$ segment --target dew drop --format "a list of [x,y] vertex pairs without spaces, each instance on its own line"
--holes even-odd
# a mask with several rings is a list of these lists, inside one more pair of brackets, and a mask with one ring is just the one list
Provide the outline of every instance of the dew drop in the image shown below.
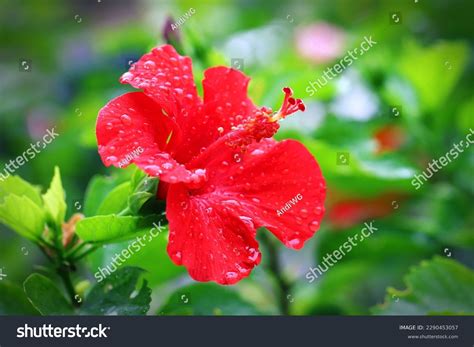
[[175,176],[170,176],[169,179],[170,183],[172,183],[172,184],[177,182],[177,177]]
[[168,170],[172,169],[173,168],[173,164],[169,163],[163,163],[161,166],[163,169]]
[[301,244],[301,240],[297,238],[296,238],[289,240],[288,243],[291,247],[297,247]]
[[318,206],[314,208],[314,213],[318,215],[322,214],[323,212],[323,208],[320,206]]
[[110,156],[106,158],[106,160],[113,163],[117,161],[118,160],[117,157],[113,156]]
[[234,161],[238,163],[242,160],[240,159],[242,159],[240,154],[239,153],[235,153],[233,157]]
[[122,114],[120,117],[121,122],[125,125],[131,125],[132,121],[130,116],[126,114]]
[[254,155],[259,155],[264,154],[264,151],[260,149],[256,149],[252,151],[251,154]]
[[181,252],[177,251],[178,252],[173,253],[173,256],[174,260],[178,261],[179,263],[182,259],[182,255]]
[[315,220],[310,223],[309,224],[309,230],[313,232],[315,232],[319,227],[319,222]]
[[149,60],[144,63],[144,68],[147,69],[151,69],[156,67],[156,65],[153,61]]
[[254,262],[258,259],[260,253],[254,248],[250,248],[248,251],[249,253],[248,260],[253,263]]
[[111,122],[107,122],[109,123],[106,123],[106,129],[108,130],[112,130],[113,128],[113,124]]
[[224,131],[224,128],[222,127],[218,127],[217,130],[221,135]]
[[238,278],[238,274],[235,272],[230,271],[225,274],[225,277],[227,281],[233,281]]
[[123,74],[122,77],[122,81],[127,82],[128,82],[133,78],[133,74],[129,72],[127,72]]
[[300,212],[303,218],[307,218],[308,216],[308,210],[306,209],[301,209]]

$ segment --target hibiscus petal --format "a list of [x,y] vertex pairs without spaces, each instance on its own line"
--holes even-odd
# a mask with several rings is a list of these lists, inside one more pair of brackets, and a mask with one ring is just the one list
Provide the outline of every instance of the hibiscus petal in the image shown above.
[[324,202],[326,194],[326,185],[319,166],[314,158],[302,144],[293,140],[288,140],[277,142],[271,139],[267,139],[251,146],[245,154],[235,152],[224,144],[210,147],[207,152],[202,154],[202,162],[199,157],[188,167],[205,166],[207,173],[208,183],[193,194],[207,196],[211,199],[224,201],[233,200],[238,204],[239,215],[244,215],[251,218],[256,227],[266,227],[282,242],[288,247],[295,249],[299,249],[303,247],[305,241],[312,237],[318,229],[324,213]]
[[214,200],[199,196],[190,195],[187,188],[182,184],[170,185],[167,201],[167,215],[170,231],[169,237],[168,252],[172,260],[178,265],[185,265],[191,277],[198,281],[214,281],[221,284],[233,284],[248,276],[254,266],[259,264],[261,257],[255,237],[255,228],[249,220],[236,214],[232,202],[226,203],[218,200]]
[[204,114],[209,116],[208,123],[209,127],[217,132],[221,135],[230,131],[232,126],[236,126],[242,123],[242,121],[248,118],[256,108],[252,102],[247,96],[248,83],[251,80],[241,72],[232,68],[222,67],[214,67],[206,70],[203,82],[204,100]]
[[126,167],[132,162],[152,176],[159,176],[161,180],[172,183],[181,182],[190,182],[195,175],[173,159],[170,154],[179,142],[180,130],[172,120],[163,113],[159,105],[152,99],[140,92],[123,94],[109,102],[99,113],[96,129],[100,156],[106,166]]
[[196,90],[192,70],[192,63],[191,58],[179,55],[171,45],[165,45],[154,48],[151,52],[144,55],[135,63],[131,67],[119,80],[123,83],[128,83],[136,88],[142,89],[147,95],[156,100],[159,104],[163,106],[168,114],[175,119],[178,124],[185,120],[189,115],[194,115],[201,102]]
[[182,162],[187,162],[198,155],[206,148],[217,139],[231,130],[232,126],[237,126],[250,117],[256,108],[252,102],[247,96],[247,87],[250,79],[239,71],[231,68],[223,67],[214,67],[206,70],[203,82],[204,98],[204,107],[196,113],[197,117],[193,117],[186,123],[182,125],[183,133],[186,134],[180,147],[180,152],[177,156],[178,160]]

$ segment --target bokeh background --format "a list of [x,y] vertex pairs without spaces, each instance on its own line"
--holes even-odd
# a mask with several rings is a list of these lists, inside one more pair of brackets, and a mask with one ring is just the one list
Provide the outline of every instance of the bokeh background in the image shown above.
[[[193,283],[183,268],[174,266],[165,252],[166,235],[158,238],[126,263],[145,268],[153,299],[149,314],[281,314],[282,300],[286,300],[290,314],[307,315],[334,314],[425,314],[452,306],[456,290],[430,293],[430,274],[422,274],[427,287],[417,286],[406,276],[421,269],[420,262],[427,261],[436,269],[436,262],[453,261],[471,270],[474,266],[474,153],[471,146],[417,190],[411,183],[414,175],[423,171],[431,160],[445,154],[474,128],[473,67],[473,3],[467,0],[335,1],[217,1],[129,1],[107,0],[85,1],[0,1],[0,170],[53,127],[61,136],[15,173],[30,182],[47,187],[56,165],[60,167],[68,201],[68,215],[81,210],[86,188],[93,175],[108,174],[119,170],[104,167],[97,154],[95,123],[98,111],[110,99],[131,89],[117,81],[133,62],[156,45],[171,41],[181,53],[192,56],[198,89],[206,67],[232,64],[233,59],[242,59],[240,68],[251,78],[250,95],[256,104],[278,108],[282,98],[281,87],[290,86],[305,102],[308,110],[284,120],[278,138],[297,138],[317,157],[328,184],[327,212],[321,229],[300,253],[276,245],[274,250],[263,250],[263,262],[250,277],[231,287]],[[1,280],[21,284],[30,273],[44,270],[46,259],[32,244],[2,225],[0,229],[0,267],[7,276]],[[304,277],[310,267],[321,263],[324,255],[336,249],[362,228],[365,221],[373,221],[379,231],[355,248],[312,284]],[[363,41],[365,35],[378,43],[310,98],[306,91],[307,85]],[[111,244],[97,251],[78,269],[78,276],[92,282],[97,267],[110,263],[111,256],[127,244]],[[441,271],[437,276],[466,284],[466,290],[474,292],[472,270],[451,274]],[[268,262],[269,251],[275,251],[280,265],[276,275]],[[386,289],[390,287],[401,289],[414,286],[408,299]],[[175,31],[169,25],[176,22],[192,8],[195,12]],[[474,312],[474,301],[457,311]]]

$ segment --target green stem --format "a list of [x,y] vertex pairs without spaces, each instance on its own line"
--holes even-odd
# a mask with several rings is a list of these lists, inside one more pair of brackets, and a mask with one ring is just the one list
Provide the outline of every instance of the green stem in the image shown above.
[[77,294],[75,291],[71,278],[69,269],[67,267],[61,266],[60,266],[57,271],[63,282],[65,286],[67,292],[70,298],[71,302],[74,306],[79,307],[80,305],[76,298]]
[[289,315],[289,299],[291,286],[285,278],[283,277],[281,265],[279,260],[277,248],[274,242],[268,237],[266,233],[262,233],[262,239],[268,250],[269,268],[273,274],[274,274],[279,291],[279,306],[280,310],[283,315]]
[[86,250],[86,251],[81,254],[78,255],[73,258],[72,259],[73,262],[76,262],[85,257],[91,253],[95,251],[100,247],[97,246],[90,246],[92,247]]

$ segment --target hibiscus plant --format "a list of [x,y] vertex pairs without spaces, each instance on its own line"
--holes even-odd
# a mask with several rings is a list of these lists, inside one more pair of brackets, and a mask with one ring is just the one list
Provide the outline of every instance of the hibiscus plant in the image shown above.
[[[107,178],[100,176],[91,181],[87,190],[82,213],[74,213],[66,220],[66,194],[62,185],[60,171],[57,167],[49,189],[45,192],[16,176],[12,176],[0,183],[1,221],[24,237],[35,243],[49,260],[54,271],[50,278],[35,273],[24,282],[24,289],[35,310],[43,314],[65,314],[75,312],[86,314],[142,314],[147,312],[150,302],[150,291],[145,280],[137,290],[142,271],[139,267],[123,267],[111,266],[94,274],[95,285],[75,274],[84,259],[106,245],[136,239],[128,247],[119,251],[118,258],[142,251],[153,238],[163,233],[169,258],[177,266],[185,266],[191,281],[206,282],[211,281],[223,285],[232,285],[247,277],[263,258],[268,257],[268,268],[276,275],[282,313],[288,313],[287,299],[289,284],[281,276],[274,242],[278,240],[290,249],[299,250],[318,230],[323,217],[326,192],[325,180],[315,158],[302,144],[294,140],[277,141],[272,137],[279,129],[278,121],[305,108],[301,99],[295,99],[289,86],[283,88],[283,101],[280,109],[274,112],[269,107],[256,107],[246,94],[249,80],[240,70],[222,66],[208,68],[204,74],[202,99],[197,93],[190,57],[180,56],[171,45],[163,45],[142,56],[119,80],[141,90],[127,93],[110,101],[98,112],[96,131],[99,153],[104,165],[120,167],[124,172]],[[61,279],[68,299],[64,298],[54,281],[55,277]],[[266,252],[262,250],[257,239],[257,230],[266,246]],[[279,210],[289,204],[284,213]]]

